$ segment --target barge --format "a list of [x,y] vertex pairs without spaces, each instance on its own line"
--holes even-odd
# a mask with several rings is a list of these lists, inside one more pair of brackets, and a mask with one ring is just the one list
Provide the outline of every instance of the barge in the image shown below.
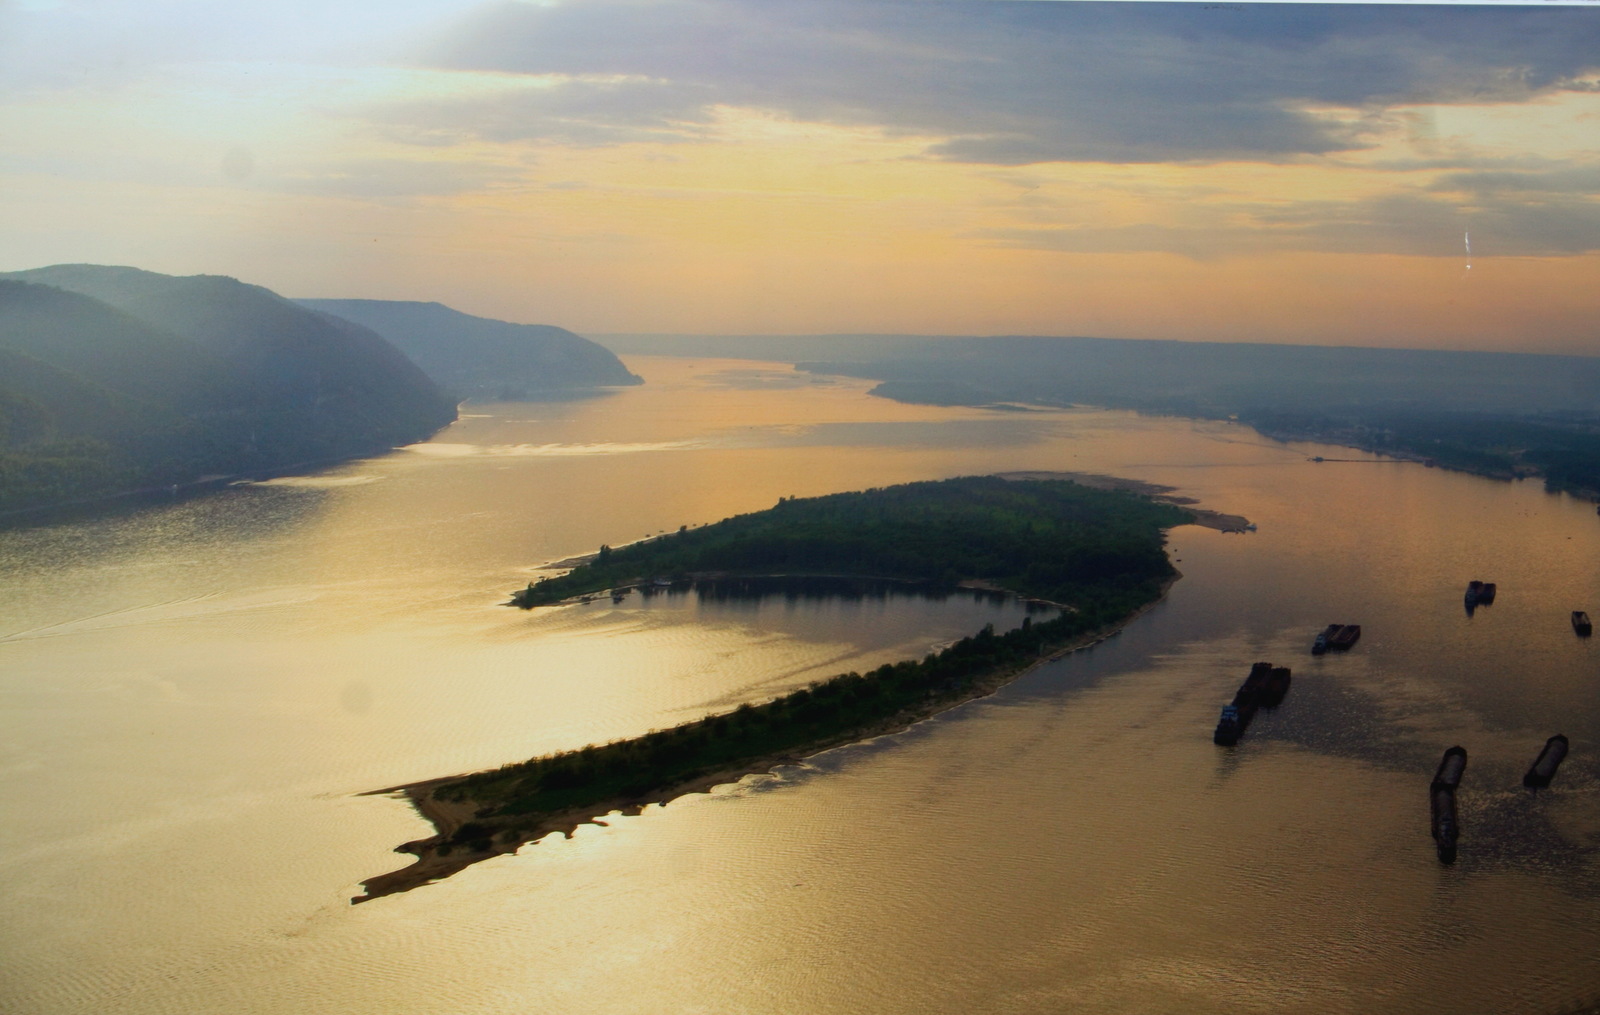
[[1569,742],[1567,737],[1560,733],[1549,738],[1540,754],[1523,778],[1523,786],[1530,788],[1541,788],[1549,786],[1561,762],[1568,752]]
[[1450,864],[1456,859],[1459,828],[1455,800],[1455,793],[1465,769],[1467,757],[1465,750],[1458,745],[1446,750],[1430,786],[1429,792],[1432,836],[1435,841],[1441,863]]
[[[1254,664],[1247,678],[1240,686],[1231,702],[1222,709],[1214,735],[1214,743],[1224,746],[1233,746],[1248,726],[1260,706],[1265,703],[1273,669],[1271,663],[1259,662]],[[1283,690],[1287,691],[1287,670]]]
[[1291,681],[1291,670],[1287,667],[1271,667],[1264,687],[1262,691],[1260,703],[1262,707],[1275,707],[1280,704],[1288,692]]
[[1330,650],[1341,651],[1348,650],[1361,636],[1361,625],[1329,624],[1325,630],[1317,635],[1311,650],[1313,655],[1321,655]]

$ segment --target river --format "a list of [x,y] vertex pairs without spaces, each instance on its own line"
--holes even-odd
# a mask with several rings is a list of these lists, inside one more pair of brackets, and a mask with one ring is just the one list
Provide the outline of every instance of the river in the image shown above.
[[[1600,1003],[1600,653],[1569,627],[1572,608],[1600,615],[1600,523],[1592,505],[1540,489],[1377,459],[1340,449],[1274,443],[1241,426],[1087,409],[1027,413],[912,406],[867,397],[865,382],[804,376],[778,364],[631,357],[647,385],[581,401],[473,406],[434,440],[390,455],[116,516],[0,532],[0,880],[0,1012],[75,1013],[738,1013],[1565,1013]],[[933,647],[1017,613],[963,598],[717,603],[680,595],[525,612],[498,605],[551,561],[803,496],[965,474],[1034,469],[1099,472],[1156,482],[1260,526],[1244,536],[1182,526],[1169,541],[1183,580],[1121,635],[906,731],[537,844],[408,893],[351,907],[360,880],[403,864],[393,846],[430,830],[402,801],[362,792],[637,733]],[[1210,743],[1217,712],[1258,658],[1294,667],[1291,693],[1231,750]],[[1441,866],[1428,834],[1427,783],[1444,747],[1467,747],[1459,861]],[[1554,732],[1570,736],[1573,749],[1549,791],[1522,790],[1520,775]],[[1310,657],[1311,636],[1329,621],[1364,625],[1350,653]],[[1497,581],[1498,601],[1468,615],[1461,595],[1469,578]]]

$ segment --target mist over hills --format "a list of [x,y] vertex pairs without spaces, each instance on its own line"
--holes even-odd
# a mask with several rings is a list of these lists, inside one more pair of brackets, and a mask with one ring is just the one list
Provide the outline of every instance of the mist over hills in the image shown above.
[[794,335],[640,335],[595,335],[596,340],[617,351],[647,354],[762,358],[799,364],[810,370],[888,381],[883,393],[909,400],[939,392],[958,397],[926,399],[964,404],[1010,401],[1062,404],[1077,402],[1208,416],[1232,414],[1244,409],[1328,409],[1356,406],[1404,407],[1434,411],[1541,412],[1562,411],[1600,413],[1600,358],[1486,352],[1031,336],[925,336],[882,334]]
[[355,299],[297,299],[302,306],[357,323],[383,336],[412,360],[440,386],[462,399],[505,400],[552,396],[599,387],[642,383],[641,379],[627,370],[611,351],[572,332],[556,326],[517,324],[467,314],[438,303]]
[[147,486],[187,483],[207,474],[269,470],[368,453],[424,438],[455,417],[454,402],[397,350],[367,328],[298,306],[266,289],[221,276],[174,277],[127,267],[63,265],[0,274],[0,511],[28,508]]
[[766,336],[643,335],[596,336],[619,351],[671,355],[758,357],[795,363],[805,370],[879,380],[873,394],[913,403],[984,406],[1017,403],[1051,406],[1086,404],[1202,418],[1237,418],[1272,436],[1309,438],[1436,460],[1439,464],[1494,476],[1542,475],[1551,487],[1600,496],[1600,358],[1508,353],[1026,336],[946,337],[865,334]]

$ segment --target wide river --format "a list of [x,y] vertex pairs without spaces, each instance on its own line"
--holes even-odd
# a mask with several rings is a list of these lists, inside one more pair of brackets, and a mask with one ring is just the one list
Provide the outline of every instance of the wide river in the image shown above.
[[[1600,519],[1588,502],[1318,445],[1278,445],[1241,426],[1090,410],[1027,413],[906,406],[866,396],[863,382],[815,379],[769,363],[632,358],[647,385],[580,402],[473,406],[433,441],[372,460],[112,517],[0,534],[0,1011],[22,1015],[81,1013],[589,1013],[783,1015],[974,1013],[1566,1013],[1600,1003],[1600,649],[1571,630],[1571,609],[1600,613]],[[1184,577],[1165,601],[1112,639],[907,731],[540,843],[411,892],[352,907],[360,880],[403,864],[393,846],[430,830],[401,800],[361,792],[663,727],[838,672],[918,653],[1019,613],[959,598],[702,602],[686,594],[529,612],[499,606],[546,562],[803,496],[924,479],[1022,469],[1097,471],[1155,482],[1260,525],[1244,536],[1182,526],[1168,541]],[[1211,744],[1217,713],[1257,659],[1294,667],[1293,690],[1231,750]],[[1429,837],[1427,783],[1446,746],[1468,749],[1459,862],[1441,866]],[[1573,747],[1552,788],[1534,795],[1519,780],[1547,737],[1560,731]],[[1353,651],[1312,658],[1311,637],[1329,621],[1363,624]],[[1498,581],[1498,601],[1468,616],[1461,595],[1469,578]]]

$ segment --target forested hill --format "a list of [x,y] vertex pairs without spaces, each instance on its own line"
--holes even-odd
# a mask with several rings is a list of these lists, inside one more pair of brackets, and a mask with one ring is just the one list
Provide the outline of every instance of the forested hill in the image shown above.
[[454,404],[413,364],[371,330],[302,308],[263,288],[218,276],[173,277],[124,267],[65,265],[0,275],[0,511],[34,508],[149,486],[186,483],[205,475],[262,471],[363,454],[424,438],[454,418]]
[[805,499],[784,499],[770,509],[620,548],[602,548],[597,558],[564,576],[543,581],[518,595],[518,605],[535,606],[656,577],[678,577],[699,573],[762,574],[835,574],[923,580],[948,584],[977,579],[1024,594],[1069,604],[1091,601],[1112,590],[1153,586],[1173,573],[1163,548],[1162,529],[1192,520],[1188,511],[1126,492],[1098,490],[1059,480],[1010,481],[994,477],[968,477]]
[[519,324],[469,315],[438,303],[352,299],[307,299],[298,301],[302,306],[350,320],[381,334],[421,367],[436,383],[459,397],[486,400],[514,400],[606,386],[642,384],[609,350],[567,330],[555,326]]

